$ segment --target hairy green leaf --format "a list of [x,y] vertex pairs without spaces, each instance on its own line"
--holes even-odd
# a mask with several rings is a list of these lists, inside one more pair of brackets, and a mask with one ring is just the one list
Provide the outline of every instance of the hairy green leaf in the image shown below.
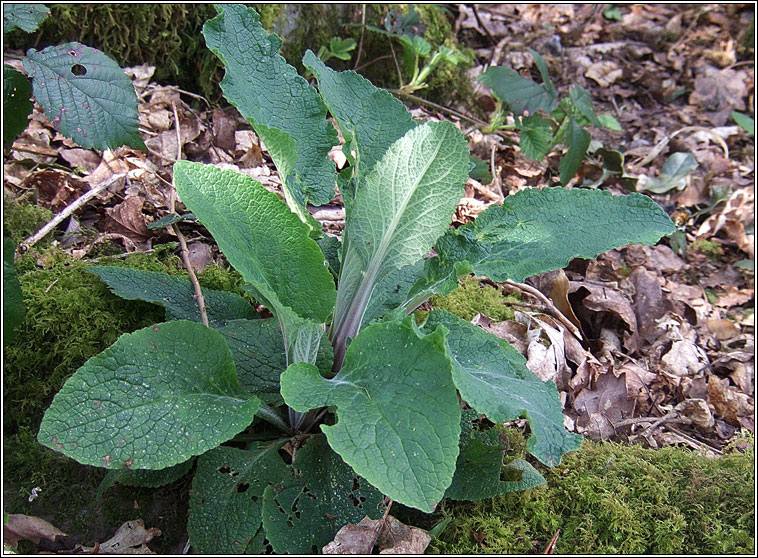
[[424,124],[412,129],[392,145],[358,191],[353,209],[346,221],[346,231],[349,241],[344,253],[332,337],[335,347],[335,359],[341,362],[340,347],[346,339],[354,337],[360,327],[367,304],[376,284],[393,270],[415,263],[427,253],[437,238],[448,228],[451,215],[462,194],[468,171],[468,151],[465,140],[459,130],[449,122]]
[[315,241],[308,237],[308,228],[274,194],[264,189],[261,184],[249,177],[231,170],[223,170],[211,165],[181,161],[174,164],[174,179],[180,198],[210,231],[227,259],[276,311],[282,305],[290,308],[300,316],[325,323],[332,312],[336,295],[333,279],[324,260],[324,256]]
[[402,322],[379,323],[365,328],[349,346],[342,369],[333,380],[322,378],[315,366],[300,363],[291,366],[281,375],[282,394],[287,404],[301,412],[327,405],[336,406],[337,424],[322,427],[331,447],[359,474],[392,499],[430,513],[453,479],[460,429],[460,414],[455,387],[450,378],[450,361],[445,355],[443,330],[420,338],[414,329],[411,317]]
[[507,197],[502,206],[493,205],[479,215],[475,221],[457,229],[448,231],[438,242],[436,248],[440,258],[428,260],[424,278],[418,284],[428,283],[455,276],[454,263],[466,262],[474,273],[499,281],[511,280],[520,282],[530,276],[564,267],[574,258],[593,258],[608,250],[634,243],[653,245],[663,236],[675,232],[675,226],[661,208],[649,197],[639,194],[624,196],[614,196],[605,191],[556,188],[526,189]]
[[546,155],[550,148],[553,136],[551,127],[548,120],[537,114],[528,116],[522,118],[522,126],[520,130],[520,146],[524,155],[535,160],[542,160]]
[[353,175],[360,179],[369,173],[391,145],[416,125],[406,107],[387,91],[376,87],[358,73],[351,71],[337,72],[328,67],[308,49],[303,58],[303,63],[316,77],[319,84],[319,91],[330,111],[336,119],[345,141],[343,152],[354,168]]
[[515,115],[520,115],[526,111],[530,114],[535,114],[539,109],[549,112],[557,106],[557,96],[553,88],[552,91],[545,86],[536,83],[530,79],[522,77],[519,73],[509,68],[496,66],[488,68],[478,79],[482,83],[491,88],[496,97],[507,104]]
[[[279,323],[275,318],[255,320],[232,320],[218,330],[225,338],[232,352],[241,385],[250,392],[269,404],[278,404],[282,401],[280,393],[279,376],[287,368],[284,342]],[[327,374],[331,371],[333,356],[331,345],[328,341],[319,344],[316,365],[322,373]]]
[[127,469],[112,470],[108,472],[98,488],[99,494],[116,483],[126,486],[139,487],[156,488],[172,484],[188,474],[192,468],[195,458],[191,459],[170,467],[164,469],[154,470],[137,469],[133,470]]
[[233,437],[251,423],[259,405],[258,399],[246,393],[237,380],[232,355],[221,334],[200,324],[188,321],[175,321],[148,327],[122,336],[109,348],[87,361],[64,385],[45,414],[38,435],[39,442],[84,464],[110,468],[161,469],[177,464],[206,451]]
[[148,229],[156,229],[168,227],[174,224],[187,220],[195,220],[193,213],[188,213],[181,215],[174,213],[170,213],[163,217],[153,222],[147,224]]
[[145,150],[145,146],[138,129],[137,97],[132,83],[116,62],[98,50],[78,43],[72,42],[38,51],[30,49],[23,61],[24,69],[32,80],[34,95],[57,131],[71,138],[82,147],[103,150],[126,145]]
[[526,416],[530,423],[531,435],[527,444],[527,450],[544,463],[551,466],[558,464],[563,454],[579,448],[581,437],[566,431],[563,422],[562,408],[556,386],[551,382],[544,383],[527,368],[525,358],[506,342],[451,314],[441,310],[435,310],[430,313],[424,329],[430,331],[441,325],[449,330],[446,342],[453,365],[453,380],[463,399],[475,410],[486,415],[492,422],[503,422]]
[[662,167],[658,177],[645,177],[641,182],[641,188],[647,191],[660,194],[665,193],[675,188],[681,190],[685,188],[688,183],[688,177],[693,170],[698,167],[698,163],[694,155],[690,152],[675,152],[667,158]]
[[506,466],[506,472],[514,474],[519,480],[500,480],[503,473],[503,462],[506,449],[501,441],[502,431],[497,428],[481,431],[474,428],[474,423],[480,414],[468,408],[462,412],[460,447],[461,451],[456,464],[456,471],[451,485],[444,496],[456,500],[479,500],[510,492],[525,490],[544,483],[546,479],[524,459],[516,459]]
[[591,140],[590,134],[579,125],[573,118],[569,117],[569,122],[564,140],[568,146],[568,150],[559,163],[560,183],[565,186],[575,175],[584,159]]
[[[92,266],[87,269],[95,274],[117,295],[128,300],[141,300],[165,306],[167,320],[178,320],[185,319],[201,323],[200,311],[194,296],[194,289],[189,280],[158,272],[109,266]],[[230,292],[203,289],[207,316],[211,327],[223,327],[229,320],[254,318],[258,316],[251,304],[241,296]]]
[[224,95],[252,125],[265,144],[279,171],[290,206],[304,218],[306,201],[318,206],[328,203],[335,194],[335,165],[326,157],[332,146],[338,143],[338,136],[331,123],[326,120],[326,108],[318,94],[278,53],[282,43],[280,38],[265,31],[260,24],[260,17],[254,9],[240,5],[218,5],[219,15],[204,25],[203,32],[208,48],[218,56],[225,65],[226,72],[221,84]]
[[31,100],[32,92],[32,85],[24,75],[8,65],[4,65],[4,73],[3,84],[4,92],[3,115],[3,139],[6,146],[10,146],[16,138],[26,127],[28,123],[28,117],[34,108]]
[[297,451],[296,459],[293,465],[295,476],[281,483],[267,486],[263,496],[263,520],[266,536],[275,552],[281,554],[318,554],[323,546],[332,541],[338,530],[346,524],[357,523],[366,516],[376,520],[383,515],[382,494],[354,472],[330,447],[323,435],[311,436],[305,445]]
[[3,6],[3,33],[19,28],[24,31],[30,33],[35,31],[48,16],[50,12],[49,8],[41,4],[16,4],[8,3]]
[[229,447],[219,447],[208,452],[198,458],[197,469],[190,492],[188,531],[193,550],[199,554],[264,554],[263,537],[255,536],[261,531],[263,495],[265,488],[272,483],[279,483],[291,475],[291,468],[286,465],[277,452],[284,442],[278,442],[266,445],[255,442],[246,450]]
[[591,124],[597,127],[602,127],[602,124],[595,113],[594,110],[590,93],[585,89],[578,85],[574,84],[569,88],[569,94],[573,104],[585,118],[589,120]]

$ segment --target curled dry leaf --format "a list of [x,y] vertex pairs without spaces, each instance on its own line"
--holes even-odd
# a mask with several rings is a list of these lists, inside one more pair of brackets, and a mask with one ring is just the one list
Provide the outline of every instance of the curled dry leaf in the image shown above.
[[592,79],[602,87],[608,87],[617,81],[623,74],[623,70],[615,63],[611,61],[600,61],[591,65],[584,74],[587,78]]
[[708,377],[708,402],[714,410],[718,416],[731,425],[737,427],[741,425],[740,419],[744,417],[751,417],[754,412],[754,403],[751,397],[730,385],[729,379],[712,375]]
[[103,554],[155,554],[147,545],[154,537],[162,535],[160,529],[153,527],[146,529],[142,519],[128,521],[121,525],[112,538],[100,544],[99,548],[99,552]]
[[378,541],[380,554],[423,554],[431,539],[430,534],[419,528],[407,526],[392,516],[388,516],[384,519],[372,520],[366,516],[357,524],[349,524],[341,528],[337,533],[334,540],[323,547],[323,554],[371,554],[374,546]]
[[581,303],[584,308],[593,312],[608,312],[621,319],[626,329],[624,333],[624,345],[631,353],[639,349],[639,341],[637,319],[630,303],[622,293],[612,283],[598,283],[586,281],[570,281],[569,293],[577,293],[581,298]]
[[144,216],[142,212],[143,203],[142,199],[136,196],[132,196],[126,198],[123,202],[113,207],[106,210],[106,216],[105,229],[109,232],[116,233],[125,236],[135,243],[142,243],[151,237],[152,233],[147,227]]
[[700,239],[707,239],[714,236],[723,229],[729,238],[735,242],[740,249],[748,255],[750,259],[754,258],[755,235],[746,233],[745,226],[753,222],[755,213],[754,190],[749,187],[735,190],[721,210],[704,221],[695,234]]
[[696,398],[692,398],[683,401],[676,405],[675,410],[685,417],[691,420],[696,427],[704,430],[712,428],[715,422],[710,409],[707,403],[704,399]]
[[626,381],[622,374],[616,375],[612,373],[606,373],[599,377],[593,389],[585,388],[577,396],[574,402],[574,409],[579,415],[576,424],[578,432],[594,440],[606,440],[612,438],[616,433],[613,424],[631,416],[634,409],[634,401],[627,397]]
[[711,66],[706,65],[701,73],[695,78],[695,89],[689,97],[689,103],[701,107],[709,121],[715,126],[722,126],[728,122],[732,110],[745,110],[745,104],[744,99],[747,94],[746,84],[749,80],[747,75],[744,71],[731,69],[717,70]]

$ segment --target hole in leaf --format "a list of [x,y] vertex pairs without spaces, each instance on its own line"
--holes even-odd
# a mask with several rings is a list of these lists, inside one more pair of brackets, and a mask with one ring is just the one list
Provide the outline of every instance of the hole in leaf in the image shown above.
[[227,465],[224,465],[218,469],[218,472],[223,474],[227,474],[231,472],[231,468]]
[[314,555],[319,553],[319,549],[316,545],[312,545],[311,550]]
[[251,498],[253,502],[257,502],[258,500],[258,496],[254,494],[253,494]]
[[366,501],[366,497],[362,496],[360,496],[359,499],[362,503],[365,503]]
[[360,488],[360,484],[358,480],[358,477],[354,477],[353,481],[353,485],[351,489],[351,491],[356,491]]
[[360,506],[360,502],[359,501],[352,492],[349,495],[349,497],[354,506],[356,507]]
[[87,74],[87,70],[83,65],[79,64],[74,64],[71,68],[71,73],[76,76],[84,76]]
[[240,482],[239,484],[238,482],[235,488],[238,493],[243,493],[248,490],[249,486],[250,486],[249,483],[245,483]]

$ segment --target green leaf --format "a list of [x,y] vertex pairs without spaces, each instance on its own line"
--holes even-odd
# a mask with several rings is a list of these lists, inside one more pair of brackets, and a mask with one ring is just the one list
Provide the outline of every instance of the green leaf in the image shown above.
[[743,113],[733,110],[731,113],[733,120],[745,131],[751,136],[753,136],[755,130],[754,119],[747,115]]
[[318,206],[328,203],[335,194],[335,165],[326,157],[332,146],[338,143],[338,136],[331,123],[326,120],[326,108],[318,94],[278,53],[282,43],[280,38],[265,31],[260,24],[260,17],[254,9],[240,5],[219,5],[217,17],[205,23],[203,32],[208,48],[218,56],[225,65],[226,72],[221,84],[224,95],[251,124],[268,149],[280,174],[290,206],[304,217],[306,201]]
[[544,383],[527,368],[525,358],[506,342],[463,320],[442,310],[434,310],[429,314],[424,330],[430,331],[442,325],[449,330],[446,342],[453,365],[453,380],[461,395],[462,399],[478,412],[484,414],[493,422],[504,422],[523,416],[529,420],[531,432],[527,445],[527,450],[545,464],[551,466],[557,465],[564,454],[579,448],[582,437],[569,433],[564,427],[562,409],[557,389],[552,382]]
[[292,364],[281,377],[282,394],[287,404],[301,412],[327,405],[336,406],[337,422],[334,426],[321,426],[331,447],[359,474],[393,500],[430,513],[451,482],[458,453],[458,440],[460,432],[460,412],[456,391],[449,375],[450,360],[444,355],[444,333],[440,330],[421,338],[414,329],[411,317],[402,322],[381,323],[367,327],[350,344],[340,373],[332,380],[323,379],[314,365]]
[[202,325],[187,321],[176,321],[152,326],[122,336],[109,348],[87,361],[64,385],[45,414],[38,435],[39,442],[84,464],[110,468],[163,469],[203,453],[236,435],[251,423],[259,405],[258,399],[246,393],[237,380],[231,353],[221,334]]
[[116,62],[98,50],[78,43],[72,42],[38,51],[30,49],[23,63],[28,76],[32,79],[34,95],[57,131],[71,138],[82,147],[103,150],[126,145],[145,150],[145,146],[138,129],[137,97],[132,83]]
[[325,323],[331,314],[336,296],[334,282],[318,246],[308,235],[308,228],[279,199],[275,194],[266,190],[258,182],[243,174],[209,165],[181,161],[174,164],[174,179],[180,198],[186,205],[211,232],[227,259],[257,291],[265,297],[270,305],[279,306],[271,297],[301,316]]
[[634,243],[653,245],[663,236],[673,233],[676,228],[664,211],[649,197],[639,194],[616,197],[605,191],[556,188],[526,189],[507,197],[502,206],[493,205],[479,215],[475,221],[457,229],[448,231],[438,242],[436,247],[440,260],[425,273],[426,281],[454,275],[453,263],[467,262],[475,274],[488,277],[496,281],[512,280],[520,283],[530,276],[564,267],[574,258],[593,258],[608,250]]
[[174,483],[188,474],[192,468],[195,458],[191,459],[170,467],[164,469],[154,470],[134,470],[126,469],[112,470],[108,472],[98,488],[99,495],[116,483],[126,486],[139,487],[156,488],[168,485]]
[[430,122],[412,129],[392,145],[357,193],[353,209],[346,221],[346,231],[349,241],[344,252],[332,337],[336,349],[335,358],[340,361],[339,346],[345,339],[354,337],[359,329],[368,302],[375,285],[393,270],[415,263],[427,253],[437,238],[448,228],[451,215],[462,194],[468,171],[469,157],[465,139],[457,128],[449,122]]
[[12,241],[5,239],[4,242],[3,281],[3,343],[5,347],[12,342],[15,337],[15,330],[23,322],[25,315],[25,308],[23,302],[23,297],[21,287],[13,263],[13,255],[15,247]]
[[662,167],[658,177],[645,177],[643,182],[641,188],[647,191],[660,194],[665,193],[673,189],[681,190],[685,188],[688,182],[688,177],[693,170],[698,167],[698,163],[694,155],[690,152],[676,152],[669,156]]
[[512,112],[516,115],[520,115],[526,111],[530,114],[535,114],[539,109],[549,112],[557,106],[557,97],[555,93],[529,79],[522,77],[518,72],[506,67],[491,67],[479,77],[479,81],[491,88],[496,97],[508,105]]
[[519,480],[501,480],[503,473],[503,462],[506,449],[501,441],[502,430],[497,427],[486,430],[477,430],[473,424],[480,414],[468,408],[462,412],[460,447],[461,451],[456,464],[456,472],[451,485],[446,492],[445,496],[454,500],[479,500],[510,492],[525,490],[546,482],[540,473],[526,461],[522,459],[516,459],[506,466],[506,472],[515,474]]
[[[128,300],[141,300],[165,306],[167,320],[190,320],[196,322],[201,322],[200,310],[194,296],[195,292],[189,280],[163,273],[110,266],[92,266],[87,268],[102,280],[114,294]],[[203,289],[207,315],[210,325],[215,328],[222,327],[230,320],[239,319],[251,319],[258,316],[251,304],[242,297],[234,293],[207,289]]]
[[608,114],[601,114],[597,116],[601,126],[614,131],[621,132],[622,128],[619,122],[612,115]]
[[341,264],[341,241],[336,237],[325,235],[317,240],[316,241],[324,255],[325,260],[328,262],[331,273],[337,278],[339,275]]
[[620,10],[618,6],[610,5],[603,10],[603,15],[606,19],[611,20],[619,21],[619,22],[623,21],[623,17]]
[[530,48],[528,49],[534,60],[543,81],[543,86],[550,95],[557,98],[557,92],[550,78],[547,66],[544,60],[536,50]]
[[270,485],[265,489],[263,499],[263,523],[267,539],[277,554],[318,554],[323,546],[332,541],[338,530],[345,525],[357,523],[366,516],[376,520],[383,515],[383,495],[357,474],[331,449],[323,435],[311,436],[304,446],[298,450],[294,464],[295,476],[279,484]]
[[[234,320],[218,330],[225,338],[232,352],[240,384],[247,390],[269,404],[278,404],[282,402],[280,392],[279,377],[287,367],[283,337],[277,320],[271,318],[255,320]],[[326,342],[320,344],[316,364],[322,373],[327,374],[331,371],[333,357],[331,345]]]
[[520,132],[520,147],[524,155],[535,160],[542,160],[546,155],[550,149],[553,137],[550,121],[537,114],[522,118],[522,126]]
[[353,175],[360,180],[369,173],[391,145],[417,124],[402,103],[387,91],[376,87],[362,76],[352,71],[337,72],[328,67],[308,49],[303,58],[303,65],[314,74],[319,84],[319,91],[330,111],[336,119],[345,141],[343,152],[354,168]]
[[277,452],[284,442],[280,441],[273,444],[254,443],[246,450],[229,447],[217,447],[197,459],[197,469],[190,492],[190,500],[188,522],[188,532],[194,552],[200,554],[264,554],[263,537],[255,537],[261,529],[263,495],[265,488],[271,483],[279,483],[292,474],[291,470],[283,461]]
[[559,163],[560,183],[565,186],[575,175],[584,159],[591,140],[590,134],[583,129],[573,118],[569,117],[570,119],[566,132],[564,141],[569,147],[566,153]]
[[592,99],[589,92],[580,86],[575,84],[570,87],[569,94],[572,102],[575,108],[596,127],[602,127],[603,125],[600,121],[595,113],[593,106]]
[[349,60],[351,57],[350,52],[356,48],[357,44],[353,38],[341,39],[343,38],[334,37],[330,39],[329,49],[331,55],[341,60]]
[[485,185],[491,184],[493,178],[491,173],[489,171],[488,163],[476,156],[470,154],[469,161],[474,165],[469,172],[469,177]]
[[163,217],[153,222],[147,224],[148,229],[157,229],[167,227],[172,225],[186,220],[190,221],[196,219],[192,213],[188,213],[181,215],[174,213],[170,213]]
[[421,260],[413,264],[392,271],[376,284],[364,316],[364,323],[368,324],[377,319],[404,305],[410,298],[410,290],[422,274],[424,269],[424,261]]
[[50,9],[41,4],[5,4],[3,7],[3,33],[19,28],[24,31],[30,33],[36,31],[43,21],[47,18],[50,13]]
[[4,98],[3,111],[4,115],[3,122],[3,138],[6,146],[10,146],[16,138],[26,127],[28,123],[28,117],[34,108],[31,100],[32,88],[30,81],[24,75],[8,65],[4,65]]

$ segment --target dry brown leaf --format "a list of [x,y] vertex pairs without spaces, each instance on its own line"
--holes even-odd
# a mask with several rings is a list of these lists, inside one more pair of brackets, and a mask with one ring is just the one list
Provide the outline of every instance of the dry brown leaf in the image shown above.
[[72,148],[70,149],[61,149],[59,152],[61,157],[74,169],[78,168],[85,169],[88,174],[93,172],[97,168],[101,161],[101,156],[95,152],[91,150],[79,148]]
[[145,530],[143,519],[128,521],[121,525],[112,538],[100,544],[99,548],[99,552],[105,554],[155,554],[147,545],[154,537],[162,535],[160,529],[153,527]]
[[66,536],[66,534],[48,522],[38,517],[19,514],[9,514],[6,521],[3,526],[3,543],[15,548],[20,540],[27,540],[37,544],[43,539],[51,541],[55,541],[56,536]]
[[632,274],[629,279],[636,289],[633,298],[633,308],[637,321],[638,335],[649,343],[653,342],[658,335],[659,329],[656,321],[665,314],[666,308],[660,283],[656,275],[642,267],[638,267]]
[[230,115],[225,111],[217,108],[212,111],[212,126],[215,145],[230,152],[234,152],[236,145],[235,133],[238,125],[238,120],[234,117]]
[[380,554],[423,554],[425,550],[431,541],[431,537],[427,531],[419,528],[408,526],[391,516],[387,516],[386,521],[381,531],[379,544]]
[[521,323],[511,320],[499,322],[495,322],[488,317],[478,312],[471,321],[471,323],[480,327],[489,333],[507,341],[520,353],[525,356],[527,355],[528,341],[528,327]]
[[[324,554],[371,554],[374,546],[378,541],[380,554],[423,554],[431,539],[430,535],[422,529],[407,526],[390,515],[383,519],[373,520],[366,516],[357,524],[349,524],[341,528],[337,533],[333,541],[324,546],[322,550]],[[381,528],[381,533],[376,534]]]
[[626,328],[624,335],[624,346],[633,353],[639,346],[637,318],[627,298],[610,283],[598,283],[586,281],[571,281],[569,292],[582,295],[586,292],[581,301],[583,307],[593,312],[609,312],[622,320]]
[[171,110],[163,108],[148,113],[147,120],[148,125],[154,130],[159,132],[168,130],[172,127],[173,119],[173,114]]
[[624,375],[628,398],[636,399],[642,401],[646,401],[650,398],[652,390],[651,386],[658,377],[655,373],[649,371],[637,364],[630,362],[620,367],[617,372]]
[[749,80],[747,75],[744,71],[731,69],[717,70],[711,66],[705,66],[702,72],[695,78],[695,89],[689,97],[689,103],[700,107],[710,122],[715,126],[724,126],[728,121],[732,110],[745,110],[745,104],[744,99],[747,94],[746,84]]
[[717,414],[725,421],[733,426],[740,427],[740,418],[745,417],[750,417],[754,412],[754,404],[752,398],[746,394],[739,391],[734,387],[730,385],[729,380],[725,378],[722,379],[715,375],[708,376],[708,402]]
[[135,243],[143,243],[153,234],[147,227],[144,214],[142,212],[143,203],[142,199],[136,196],[132,196],[126,198],[123,202],[111,208],[106,209],[105,231],[107,231],[125,236]]
[[706,320],[705,324],[708,329],[718,340],[723,341],[727,340],[739,334],[741,330],[732,321],[725,319],[712,319],[710,320]]
[[612,373],[606,373],[599,377],[593,389],[584,388],[577,396],[574,402],[574,409],[579,415],[576,425],[579,432],[593,440],[606,440],[612,438],[615,434],[614,422],[630,417],[634,409],[634,401],[628,398],[625,378],[623,376],[617,377]]
[[56,214],[84,193],[89,190],[89,184],[69,173],[56,169],[44,169],[28,174],[23,183],[24,188],[32,188],[37,191],[39,200],[46,204]]
[[623,76],[623,71],[615,62],[609,61],[600,61],[591,65],[586,71],[584,76],[593,80],[602,87],[608,87]]
[[713,427],[715,422],[713,416],[707,403],[704,399],[696,398],[683,400],[673,408],[686,418],[690,419],[695,426],[701,429],[709,429]]

